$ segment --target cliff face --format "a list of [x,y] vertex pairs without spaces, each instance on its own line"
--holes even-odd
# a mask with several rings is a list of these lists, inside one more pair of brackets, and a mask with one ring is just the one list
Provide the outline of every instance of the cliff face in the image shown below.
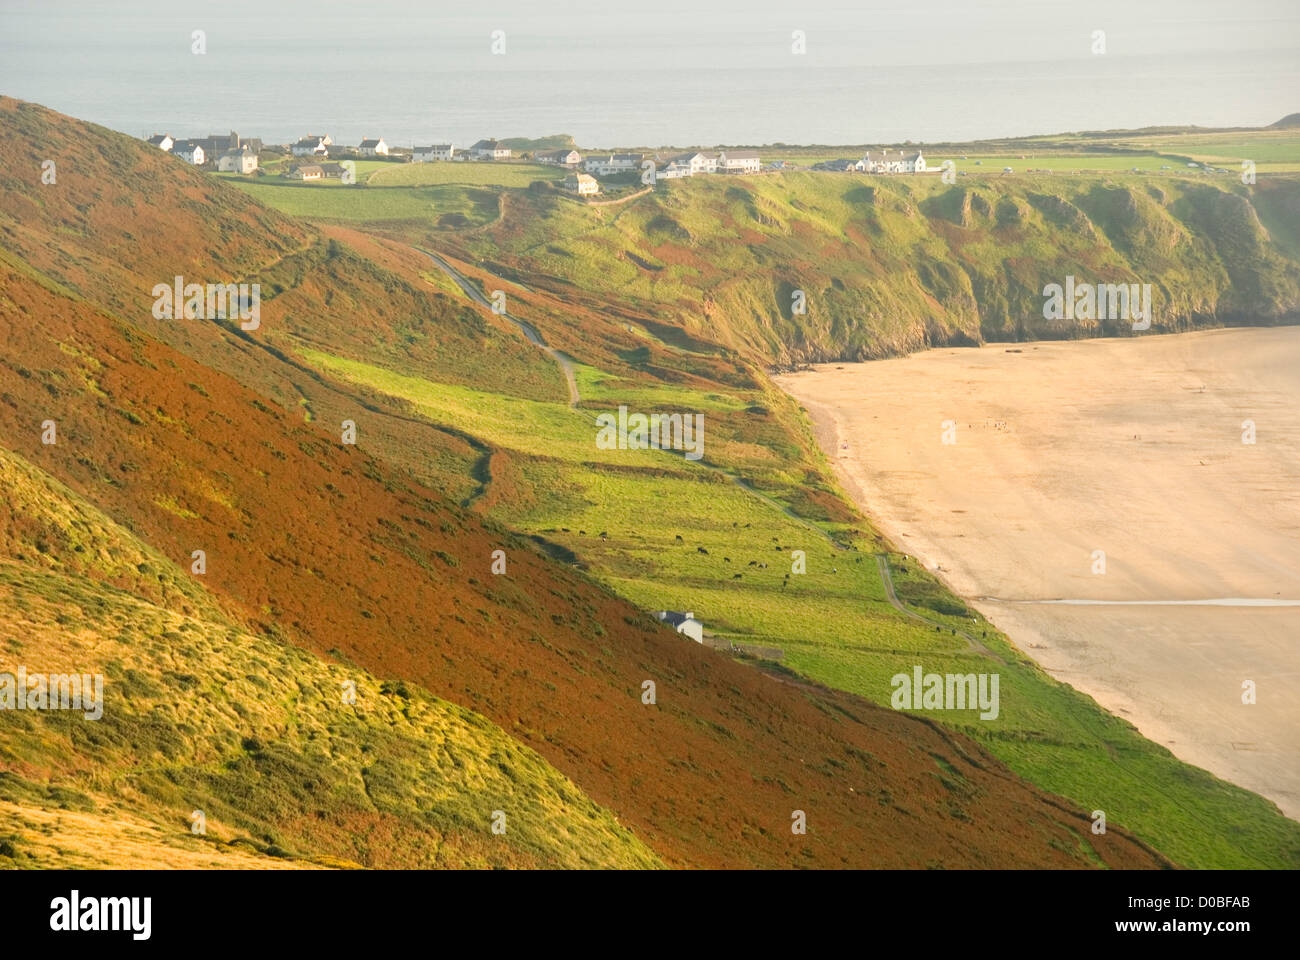
[[1231,176],[1038,174],[963,178],[950,186],[936,177],[871,177],[844,174],[796,173],[747,178],[703,177],[663,184],[651,197],[610,211],[588,210],[558,199],[533,195],[511,206],[515,217],[462,242],[466,250],[562,284],[603,291],[762,359],[776,363],[878,357],[934,345],[1133,334],[1131,319],[1081,310],[1056,318],[1043,308],[1048,284],[1150,284],[1153,333],[1224,324],[1286,322],[1300,315],[1300,177],[1271,177],[1247,187]]

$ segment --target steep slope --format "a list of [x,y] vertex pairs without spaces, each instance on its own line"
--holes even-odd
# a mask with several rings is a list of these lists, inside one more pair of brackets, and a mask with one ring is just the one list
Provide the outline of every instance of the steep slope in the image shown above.
[[[328,341],[332,349],[368,356],[399,356],[419,365],[446,371],[447,381],[474,385],[503,379],[522,396],[561,396],[563,380],[547,366],[536,364],[528,344],[513,337],[513,329],[428,286],[413,269],[400,274],[388,268],[397,256],[410,265],[418,256],[353,236],[374,256],[363,256],[314,228],[265,207],[157,149],[92,124],[66,121],[39,106],[0,96],[0,125],[7,134],[0,142],[0,253],[13,267],[74,298],[88,300],[213,368],[228,373],[306,419],[336,424],[366,413],[370,435],[382,438],[398,463],[419,460],[457,500],[470,496],[478,486],[468,474],[486,454],[458,432],[412,423],[398,411],[384,410],[302,368],[292,357],[292,344]],[[233,321],[212,321],[199,337],[190,325],[153,317],[153,288],[181,276],[186,283],[260,283],[262,324],[252,338]],[[321,315],[338,318],[322,332]]]
[[[600,291],[614,301],[759,360],[778,363],[872,358],[940,344],[973,344],[988,340],[1050,339],[1131,334],[1131,323],[1113,319],[1045,319],[1043,287],[1071,276],[1088,283],[1148,283],[1153,285],[1153,331],[1172,331],[1207,324],[1286,321],[1300,316],[1300,263],[1285,231],[1275,240],[1265,223],[1283,198],[1300,195],[1300,178],[1272,176],[1257,189],[1231,181],[1170,177],[1021,175],[1013,178],[978,177],[947,186],[937,177],[874,177],[848,174],[786,173],[754,177],[701,177],[662,183],[653,193],[621,207],[587,207],[551,193],[524,190],[511,195],[510,216],[487,228],[442,238],[466,260],[490,258],[507,274],[526,275],[551,292]],[[805,313],[796,311],[796,290],[804,295]]]
[[[572,570],[556,565],[523,541],[466,513],[364,449],[369,419],[359,416],[362,447],[341,446],[334,430],[319,430],[194,357],[236,356],[229,344],[244,345],[238,377],[261,386],[268,351],[217,323],[174,323],[183,353],[67,294],[13,248],[0,271],[0,337],[4,337],[0,423],[4,444],[176,563],[186,563],[195,548],[208,551],[204,584],[252,634],[347,661],[383,680],[413,684],[487,717],[549,761],[671,864],[745,866],[1159,865],[1163,861],[1118,829],[1094,838],[1086,815],[1016,779],[976,745],[926,722],[837,692],[779,681],[687,643]],[[52,262],[80,258],[78,240],[41,234]],[[93,172],[106,203],[131,192],[105,164]],[[50,187],[24,183],[3,195],[5,211]],[[503,577],[488,572],[493,549],[505,549],[510,567]],[[796,809],[808,816],[808,836],[788,833]],[[85,183],[71,182],[67,204],[84,206]],[[58,443],[40,443],[44,420],[58,423]],[[646,679],[657,683],[657,703],[640,699]],[[166,266],[166,254],[153,252],[150,270]],[[45,114],[49,126],[76,125]]]
[[[276,866],[283,863],[393,867],[463,866],[652,867],[658,859],[537,755],[482,718],[403,684],[381,683],[357,668],[324,662],[302,650],[247,633],[180,569],[20,458],[0,450],[0,609],[0,647],[9,670],[13,661],[36,673],[104,676],[103,714],[97,719],[51,711],[13,713],[0,726],[0,796],[9,803],[8,858],[28,866]],[[59,828],[64,845],[46,849],[36,826],[69,815],[81,818]],[[486,831],[496,810],[510,811],[502,834]],[[189,829],[195,809],[205,816],[202,838]]]

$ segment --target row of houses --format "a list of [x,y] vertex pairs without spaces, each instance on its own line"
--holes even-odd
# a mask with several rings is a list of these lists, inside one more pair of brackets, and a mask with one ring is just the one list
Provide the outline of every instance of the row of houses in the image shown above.
[[868,150],[860,160],[838,159],[816,164],[813,169],[883,174],[892,173],[922,173],[927,171],[926,161],[921,151],[886,150],[874,151]]
[[[611,153],[585,157],[574,148],[538,152],[535,157],[538,162],[576,170],[580,168],[589,176],[605,177],[640,173],[648,159],[656,163],[656,177],[663,179],[718,173],[757,173],[761,168],[757,150],[726,150],[713,153],[690,151],[664,159],[637,153]],[[250,173],[258,168],[258,153],[263,147],[261,139],[241,138],[233,130],[229,135],[178,141],[166,134],[151,136],[150,143],[198,167],[213,162],[220,171]],[[411,160],[418,163],[469,159],[483,161],[511,159],[512,150],[495,139],[485,139],[460,152],[450,143],[415,146],[411,152]],[[365,157],[387,157],[392,153],[383,138],[363,138],[356,148],[338,147],[329,135],[308,134],[288,147],[293,157],[323,160],[332,152],[350,152]],[[573,192],[584,194],[598,192],[587,180],[574,181]]]
[[485,161],[510,159],[513,151],[495,139],[485,139],[477,142],[467,150],[457,151],[453,144],[435,144],[428,146],[414,146],[412,152],[412,162],[427,162],[471,159]]
[[214,135],[204,138],[177,140],[166,134],[155,134],[148,139],[149,143],[180,158],[185,162],[197,166],[212,162],[220,172],[252,173],[258,166],[258,155],[264,145],[259,138],[241,138],[233,131],[226,135]]
[[381,138],[363,138],[357,147],[349,148],[336,145],[329,135],[314,135],[310,134],[301,138],[290,146],[290,153],[296,157],[311,157],[321,159],[330,156],[330,147],[337,147],[336,152],[353,152],[364,157],[390,156],[390,146]]
[[662,179],[671,179],[700,174],[723,173],[758,173],[761,168],[759,153],[752,150],[730,150],[711,153],[692,151],[664,159],[637,153],[616,153],[595,155],[584,158],[577,150],[564,149],[537,154],[538,162],[570,167],[581,167],[586,173],[600,177],[639,173],[648,159],[656,163],[656,177]]
[[640,173],[648,162],[655,164],[655,179],[675,179],[697,175],[723,173],[746,174],[760,172],[761,166],[758,152],[750,150],[734,150],[709,153],[694,151],[679,154],[666,159],[637,153],[616,153],[595,155],[584,158],[577,150],[564,149],[538,154],[536,158],[540,162],[568,167],[576,170],[580,165],[585,172],[571,174],[564,182],[564,189],[579,195],[593,195],[599,193],[599,185],[593,176],[605,177]]

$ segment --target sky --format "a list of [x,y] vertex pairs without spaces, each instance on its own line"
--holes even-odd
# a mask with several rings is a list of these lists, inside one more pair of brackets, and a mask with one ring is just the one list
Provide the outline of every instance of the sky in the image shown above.
[[[224,0],[220,2],[0,0],[0,91],[139,136],[160,128],[189,137],[235,125],[266,138],[291,137],[329,123],[343,135],[385,135],[395,139],[468,138],[571,132],[597,144],[823,142],[862,143],[877,137],[934,140],[1162,124],[1265,125],[1300,109],[1300,2],[1263,0],[1236,4],[1188,0],[1071,3],[1058,0],[929,0],[917,5],[841,0],[686,0],[418,2],[407,0]],[[492,31],[504,32],[504,53],[492,53]],[[193,53],[193,31],[204,30],[204,54]],[[803,31],[805,53],[794,54],[794,31]],[[1104,32],[1104,52],[1098,54],[1096,30]]]

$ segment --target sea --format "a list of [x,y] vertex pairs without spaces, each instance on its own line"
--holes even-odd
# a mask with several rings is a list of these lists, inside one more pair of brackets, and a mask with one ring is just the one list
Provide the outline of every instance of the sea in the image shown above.
[[382,136],[391,146],[569,134],[584,148],[734,145],[926,143],[1160,125],[1259,126],[1300,110],[1300,5],[1291,0],[1226,5],[1199,0],[1063,3],[1058,0],[933,0],[916,4],[834,0],[644,0],[550,0],[370,0],[226,0],[220,3],[135,0],[0,0],[0,92],[133,135],[203,136],[233,130],[274,143],[323,132],[341,143]]

